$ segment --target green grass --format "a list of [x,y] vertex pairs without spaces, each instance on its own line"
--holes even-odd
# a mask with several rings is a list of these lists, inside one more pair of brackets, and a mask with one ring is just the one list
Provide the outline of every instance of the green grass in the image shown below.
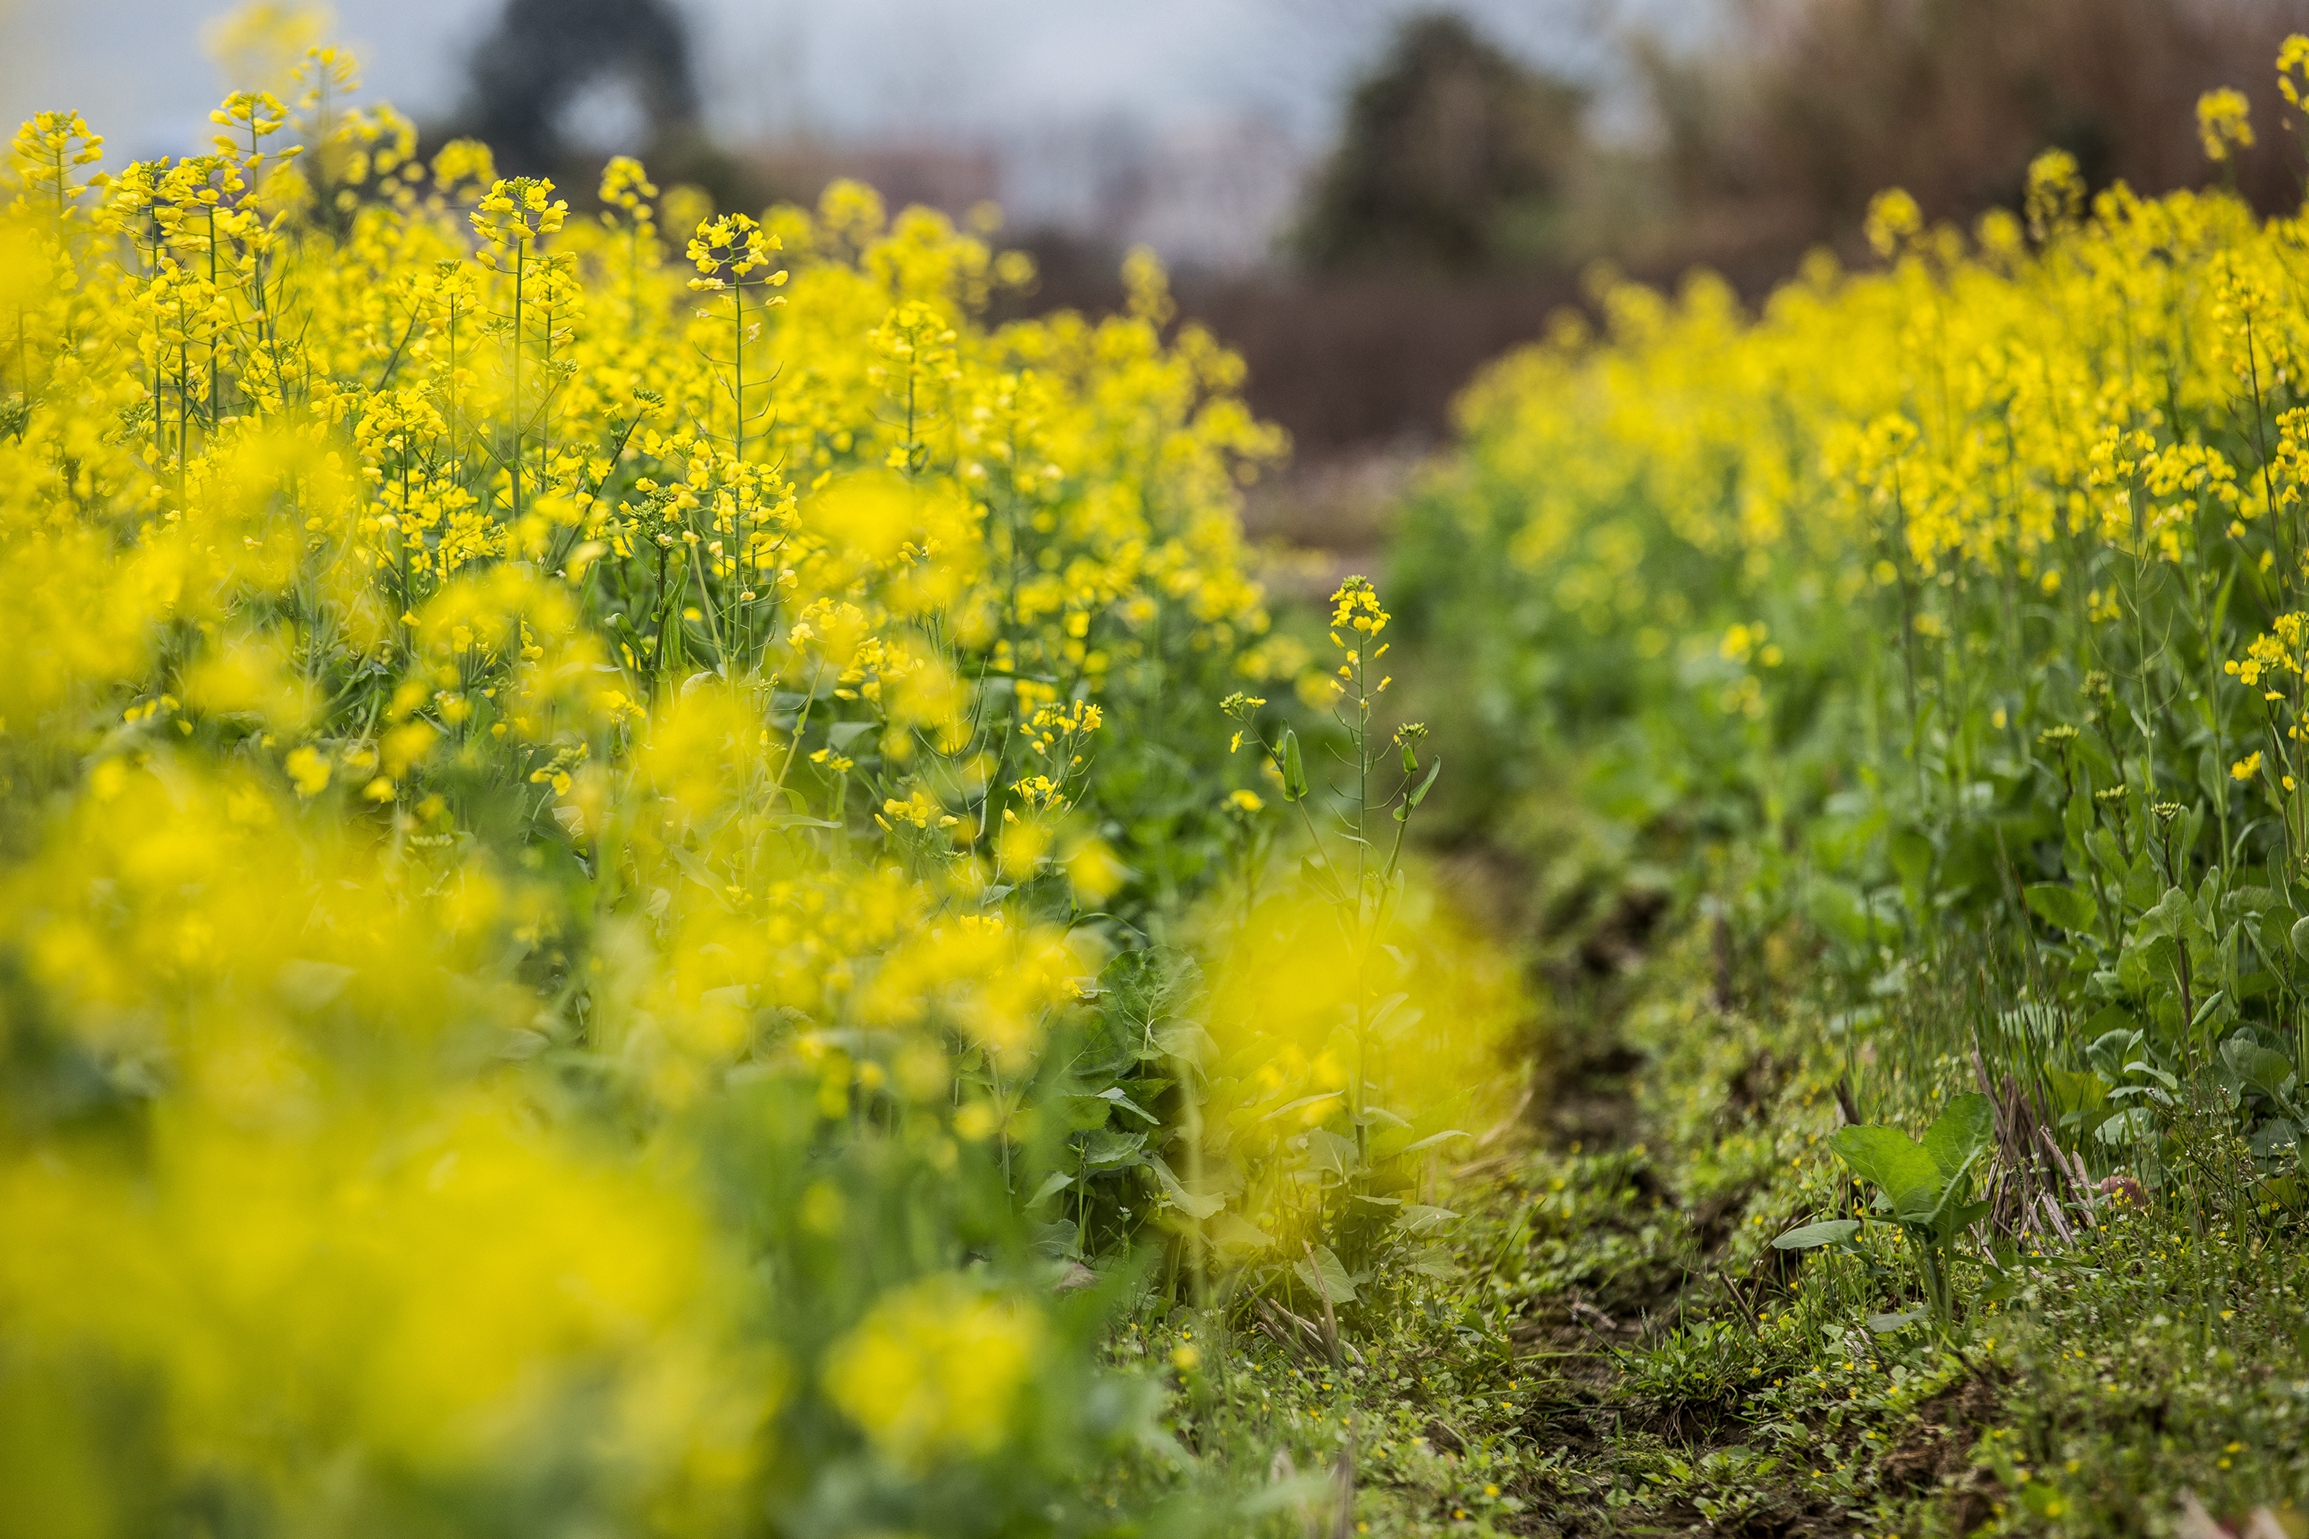
[[[1678,926],[1558,1055],[1554,1100],[1582,1106],[1579,1140],[1537,1134],[1462,1171],[1451,1278],[1418,1279],[1395,1312],[1347,1331],[1338,1364],[1302,1335],[1279,1340],[1237,1310],[1229,1338],[1217,1312],[1142,1310],[1117,1350],[1180,1363],[1172,1428],[1185,1457],[1255,1496],[1245,1516],[1283,1532],[1334,1533],[1343,1465],[1353,1474],[1353,1533],[1398,1534],[2169,1532],[2188,1490],[2217,1516],[2268,1505],[2283,1526],[2309,1504],[2309,1245],[2294,1214],[2224,1211],[2210,1198],[2242,1151],[2214,1149],[2140,1208],[2105,1207],[2101,1227],[2015,1253],[2001,1275],[1965,1241],[1957,1323],[1943,1336],[1926,1318],[1878,1333],[1868,1320],[1917,1306],[1917,1274],[1884,1224],[1855,1255],[1779,1253],[1770,1238],[1851,1198],[1851,1185],[1826,1149],[1846,1047],[1809,991],[1811,958],[1795,933],[1766,937],[1739,980],[1740,1004],[1720,1007],[1715,949],[1706,925]],[[1909,1103],[1870,1111],[1915,1129],[1969,1071],[1950,1055],[1913,1076],[1875,1075]]]

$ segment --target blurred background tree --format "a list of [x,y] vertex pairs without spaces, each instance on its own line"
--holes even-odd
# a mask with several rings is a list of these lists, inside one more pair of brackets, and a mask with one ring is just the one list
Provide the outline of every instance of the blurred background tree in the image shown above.
[[476,137],[491,146],[497,165],[505,174],[551,175],[582,200],[590,193],[610,146],[640,152],[660,181],[700,184],[726,204],[759,202],[762,191],[704,130],[688,20],[673,0],[507,0],[494,28],[479,39],[469,59],[466,101],[456,117],[425,136],[435,142],[452,135]]
[[1573,84],[1521,65],[1454,13],[1433,12],[1404,21],[1384,60],[1352,93],[1339,142],[1313,184],[1294,243],[1299,259],[1318,269],[1403,265],[1453,272],[1479,271],[1544,249],[1543,232],[1556,220],[1566,183],[1585,147],[1582,118],[1590,93]]
[[[1681,50],[1657,35],[1630,38],[1657,136],[1647,149],[1661,220],[1610,256],[1655,272],[1703,262],[1720,267],[1751,293],[1782,277],[1805,248],[1822,243],[1859,257],[1859,226],[1870,197],[1890,185],[1911,191],[1929,217],[1966,224],[1992,205],[2018,209],[2026,164],[2047,146],[2070,150],[2095,190],[2120,179],[2148,194],[2206,181],[2210,173],[2193,131],[2193,105],[2202,91],[2229,84],[2272,107],[2271,62],[2284,35],[2309,27],[2309,7],[2296,0],[1738,0],[1726,50]],[[2268,213],[2300,199],[2299,154],[2264,111],[2259,144],[2238,159],[2237,187]]]

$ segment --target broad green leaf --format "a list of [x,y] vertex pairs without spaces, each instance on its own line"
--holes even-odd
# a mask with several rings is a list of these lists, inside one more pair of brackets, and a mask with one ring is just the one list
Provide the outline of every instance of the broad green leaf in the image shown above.
[[2144,1060],[2133,1060],[2124,1065],[2123,1072],[2127,1074],[2142,1074],[2157,1081],[2167,1091],[2178,1090],[2178,1081],[2171,1073]]
[[2276,906],[2280,899],[2274,890],[2264,886],[2244,885],[2231,890],[2228,894],[2226,901],[2236,912],[2257,914],[2265,912]]
[[1397,1215],[1398,1221],[1406,1232],[1413,1235],[1422,1235],[1434,1232],[1458,1220],[1459,1214],[1447,1208],[1426,1204],[1406,1203]]
[[1158,1027],[1154,1033],[1154,1041],[1161,1054],[1200,1068],[1215,1061],[1218,1056],[1217,1044],[1202,1027],[1191,1022],[1173,1021]]
[[2294,1067],[2288,1058],[2240,1034],[2223,1043],[2220,1050],[2223,1061],[2248,1084],[2274,1100],[2287,1102],[2295,1083]]
[[1177,948],[1159,945],[1119,954],[1102,970],[1101,985],[1115,990],[1119,1014],[1136,1025],[1148,1026],[1192,1008],[1203,986],[1201,967],[1194,955]]
[[1155,1173],[1170,1203],[1196,1220],[1210,1219],[1224,1207],[1225,1197],[1217,1195],[1197,1195],[1188,1191],[1160,1155],[1149,1157],[1146,1163]]
[[1436,1280],[1448,1282],[1453,1280],[1459,1275],[1459,1268],[1450,1258],[1449,1252],[1441,1247],[1434,1247],[1422,1253],[1412,1264],[1411,1271]]
[[2181,952],[2171,936],[2164,934],[2140,934],[2128,940],[2118,964],[2119,979],[2128,989],[2158,997],[2169,997],[2176,994]]
[[1070,1096],[1057,1099],[1055,1106],[1063,1126],[1070,1132],[1087,1132],[1106,1126],[1112,1109],[1110,1103],[1103,1098],[1092,1096]]
[[1135,1162],[1147,1139],[1143,1133],[1123,1133],[1112,1129],[1102,1128],[1091,1132],[1085,1137],[1082,1156],[1085,1168],[1111,1168]]
[[2048,1065],[2043,1072],[2057,1115],[2096,1110],[2106,1102],[2109,1087],[2097,1074],[2080,1070],[2068,1070]]
[[1858,1220],[1840,1219],[1813,1223],[1794,1228],[1776,1237],[1771,1243],[1779,1250],[1803,1250],[1848,1240],[1860,1231],[1861,1225]]
[[1062,1172],[1054,1172],[1048,1175],[1025,1204],[1030,1208],[1061,1191],[1072,1184],[1072,1176]]
[[1460,1130],[1452,1129],[1426,1136],[1412,1143],[1399,1152],[1406,1155],[1422,1152],[1430,1148],[1439,1146],[1452,1140],[1473,1138],[1471,1134]]
[[1308,1164],[1319,1170],[1343,1179],[1360,1169],[1361,1162],[1354,1142],[1322,1129],[1313,1129],[1307,1136]]
[[1113,1086],[1100,1092],[1097,1098],[1129,1111],[1150,1124],[1160,1121],[1154,1114],[1148,1112],[1131,1099],[1120,1086]]
[[2263,1159],[2280,1159],[2289,1151],[2297,1148],[2301,1141],[2301,1128],[2286,1117],[2273,1117],[2264,1121],[2254,1129],[2250,1144],[2253,1155]]
[[1233,1214],[1222,1213],[1210,1220],[1204,1236],[1212,1245],[1223,1248],[1250,1251],[1269,1249],[1275,1244],[1274,1238],[1264,1230]]
[[1313,1248],[1313,1266],[1304,1260],[1294,1264],[1293,1270],[1310,1289],[1327,1297],[1333,1305],[1354,1301],[1358,1297],[1355,1284],[1333,1251],[1327,1246],[1318,1245]]
[[1946,1182],[1936,1161],[1922,1146],[1898,1129],[1881,1126],[1853,1126],[1840,1129],[1829,1138],[1832,1150],[1862,1178],[1876,1185],[1886,1196],[1895,1214],[1905,1220],[1929,1217]]
[[2097,907],[2090,895],[2076,888],[2055,884],[2036,884],[2024,888],[2024,899],[2029,909],[2058,928],[2071,932],[2089,931],[2097,915]]
[[2309,916],[2304,916],[2296,921],[2290,929],[2290,942],[2297,955],[2305,960],[2309,960]]
[[1979,1092],[1967,1092],[1953,1098],[1942,1114],[1925,1133],[1922,1144],[1946,1180],[1953,1180],[1963,1168],[1986,1148],[1994,1133],[1994,1113],[1988,1098]]
[[669,844],[665,846],[666,853],[671,855],[686,877],[710,893],[720,894],[726,884],[718,881],[709,867],[694,853],[678,845]]
[[1870,1331],[1877,1334],[1888,1334],[1918,1323],[1930,1317],[1926,1309],[1918,1308],[1894,1313],[1875,1314],[1868,1316],[1865,1323]]

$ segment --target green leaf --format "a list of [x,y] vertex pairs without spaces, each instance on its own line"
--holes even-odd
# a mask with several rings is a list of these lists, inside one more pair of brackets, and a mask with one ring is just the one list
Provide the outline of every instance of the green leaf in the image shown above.
[[1946,1180],[1952,1180],[1987,1147],[1994,1133],[1994,1113],[1988,1098],[1979,1092],[1968,1092],[1953,1098],[1942,1114],[1925,1133],[1922,1144]]
[[1919,1308],[1893,1313],[1874,1314],[1867,1317],[1865,1323],[1870,1331],[1877,1334],[1889,1334],[1918,1323],[1928,1318],[1929,1311]]
[[1157,1123],[1160,1119],[1131,1100],[1120,1086],[1112,1086],[1098,1094],[1096,1098],[1113,1104],[1131,1112],[1150,1124]]
[[1217,1045],[1204,1028],[1192,1022],[1173,1021],[1153,1031],[1153,1041],[1162,1054],[1199,1069],[1218,1058]]
[[1211,1221],[1205,1233],[1207,1241],[1216,1247],[1249,1251],[1269,1249],[1275,1244],[1274,1238],[1264,1230],[1233,1214],[1220,1214]]
[[2302,1137],[2302,1129],[2286,1117],[2271,1117],[2255,1128],[2250,1143],[2253,1154],[2262,1159],[2281,1159],[2289,1152],[2299,1147]]
[[1103,1128],[1090,1132],[1085,1139],[1082,1154],[1084,1168],[1113,1168],[1135,1163],[1146,1141],[1144,1133],[1125,1133]]
[[1329,903],[1344,905],[1347,900],[1344,890],[1326,863],[1313,853],[1302,857],[1301,868],[1302,879]]
[[697,855],[681,846],[669,844],[664,847],[680,867],[686,877],[710,893],[720,894],[726,884],[717,881],[713,873]]
[[1422,1235],[1434,1232],[1459,1219],[1459,1214],[1447,1208],[1427,1204],[1405,1203],[1397,1215],[1398,1221],[1408,1234]]
[[1785,1232],[1772,1241],[1774,1248],[1782,1250],[1803,1250],[1848,1240],[1858,1233],[1862,1226],[1858,1220],[1838,1219],[1803,1225]]
[[2309,916],[2304,916],[2294,923],[2290,931],[2290,942],[2295,953],[2304,960],[2309,960]]
[[2089,931],[2097,914],[2097,907],[2089,894],[2075,888],[2057,884],[2035,884],[2024,888],[2024,899],[2030,910],[2060,929],[2074,933]]
[[1882,1190],[1896,1215],[1904,1220],[1921,1221],[1930,1218],[1946,1181],[1934,1157],[1902,1131],[1885,1126],[1855,1126],[1839,1129],[1829,1140],[1832,1150],[1860,1176]]
[[1458,1276],[1459,1269],[1442,1247],[1436,1247],[1422,1253],[1412,1264],[1411,1270],[1416,1273],[1439,1281],[1450,1282]]
[[1088,1132],[1106,1126],[1111,1112],[1111,1105],[1104,1099],[1092,1096],[1068,1096],[1054,1098],[1056,1110],[1064,1127],[1071,1132]]
[[1316,1169],[1344,1179],[1362,1168],[1355,1142],[1319,1128],[1310,1131],[1307,1137],[1308,1163]]
[[2109,1087],[2098,1075],[2089,1071],[2064,1069],[2048,1065],[2043,1072],[2057,1115],[2096,1110],[2106,1103]]
[[1149,1156],[1146,1162],[1154,1172],[1170,1204],[1197,1220],[1209,1219],[1224,1207],[1225,1199],[1219,1195],[1197,1195],[1189,1192],[1161,1156]]
[[1333,1251],[1327,1246],[1318,1245],[1313,1248],[1313,1265],[1304,1260],[1294,1264],[1293,1271],[1310,1289],[1327,1297],[1333,1305],[1356,1301],[1357,1295],[1355,1284]]
[[1935,852],[1929,837],[1915,828],[1903,828],[1894,833],[1889,840],[1890,861],[1903,886],[1913,892],[1922,893],[1932,868]]
[[1166,1032],[1186,1026],[1182,1017],[1195,1008],[1203,984],[1199,966],[1187,952],[1158,946],[1119,953],[1102,970],[1099,977],[1099,1005],[1074,1064],[1077,1073],[1090,1080],[1115,1076],[1146,1056],[1149,1048],[1161,1042]]
[[1026,1206],[1030,1208],[1061,1191],[1072,1184],[1072,1177],[1064,1172],[1052,1172],[1040,1185],[1027,1201]]
[[2223,1043],[2220,1050],[2223,1061],[2251,1087],[2281,1103],[2286,1101],[2295,1083],[2294,1069],[2290,1059],[2240,1034]]
[[2279,902],[2278,894],[2272,889],[2263,886],[2245,885],[2231,890],[2227,897],[2228,903],[2239,912],[2256,914],[2268,911]]
[[1429,769],[1423,781],[1411,795],[1408,802],[1410,808],[1417,808],[1435,783],[1442,767],[1442,758],[1438,754],[1431,762]]
[[2119,978],[2128,989],[2162,998],[2176,995],[2181,950],[2169,935],[2144,933],[2129,939],[2119,962]]
[[1456,1139],[1465,1139],[1472,1138],[1472,1134],[1456,1129],[1449,1129],[1426,1136],[1406,1146],[1399,1153],[1405,1155],[1418,1153]]

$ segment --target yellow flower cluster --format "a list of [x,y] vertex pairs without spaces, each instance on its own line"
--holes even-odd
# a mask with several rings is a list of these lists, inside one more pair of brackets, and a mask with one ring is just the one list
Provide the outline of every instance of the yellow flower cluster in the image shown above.
[[953,1276],[930,1279],[882,1302],[832,1356],[826,1369],[831,1396],[901,1463],[912,1467],[954,1449],[990,1454],[1007,1440],[1038,1344],[1037,1320],[1014,1304],[984,1297]]
[[[1256,674],[1267,620],[1236,521],[1239,481],[1282,446],[1239,402],[1240,363],[1193,326],[1169,336],[1160,268],[1134,260],[1129,314],[984,324],[982,306],[1032,266],[854,183],[750,219],[611,161],[593,215],[461,141],[423,161],[398,114],[349,106],[351,58],[312,48],[287,94],[230,97],[212,154],[98,171],[104,144],[76,114],[44,114],[15,136],[0,196],[0,594],[13,637],[0,676],[0,1044],[13,1087],[0,1121],[0,1422],[9,1506],[41,1532],[137,1532],[153,1514],[214,1501],[253,1533],[363,1527],[495,1532],[487,1513],[559,1511],[638,1532],[745,1532],[855,1456],[907,1477],[1004,1447],[1021,1386],[1059,1361],[1014,1270],[963,1287],[940,1271],[993,1246],[1031,1125],[1015,1085],[1103,959],[1097,923],[1133,872],[1094,830],[1152,828],[1125,764],[1166,718]],[[993,1479],[1037,1523],[1046,1461]]]
[[[2149,201],[2118,185],[2086,202],[2073,157],[2053,150],[2031,167],[2025,219],[1992,210],[1970,235],[1924,222],[1912,199],[1895,191],[1877,199],[1868,226],[1887,268],[1858,276],[1820,252],[1751,319],[1720,280],[1696,274],[1675,298],[1626,282],[1601,290],[1607,346],[1567,318],[1549,341],[1496,364],[1461,402],[1471,448],[1460,477],[1516,487],[1526,503],[1501,534],[1513,565],[1591,633],[1643,628],[1653,652],[1697,620],[1689,585],[1647,581],[1682,549],[1722,563],[1752,589],[1789,565],[1803,565],[1838,605],[1884,589],[1910,593],[1923,636],[1950,629],[1939,608],[1981,582],[2009,583],[2083,613],[2101,590],[2096,621],[2116,623],[2108,559],[2192,567],[2225,543],[2256,567],[2255,591],[2298,579],[2298,546],[2269,513],[2293,515],[2309,482],[2309,418],[2290,405],[2305,343],[2292,264],[2304,227],[2292,219],[2261,223],[2234,197],[2185,191]],[[2243,98],[2210,103],[2225,144],[2244,144]],[[1753,656],[1745,618],[1724,655]]]
[[[1933,222],[1906,193],[1880,194],[1865,224],[1879,263],[1852,273],[1823,251],[1756,310],[1704,273],[1671,296],[1628,282],[1600,283],[1601,337],[1576,317],[1487,372],[1459,404],[1467,443],[1406,529],[1414,623],[1471,670],[1448,726],[1492,740],[1507,786],[1548,793],[1547,762],[1611,785],[1611,806],[1689,833],[1683,814],[1718,825],[1864,983],[1933,953],[1955,919],[1976,920],[1985,944],[2059,948],[2012,952],[2028,1007],[2062,1023],[2138,1023],[2182,1069],[2264,1038],[2309,1062],[2290,955],[2276,946],[2239,957],[2231,991],[2140,960],[2192,893],[2202,913],[2295,918],[2309,855],[2304,667],[2309,661],[2309,212],[2265,218],[2223,187],[2146,197],[2121,184],[2090,192],[2070,154],[2049,150],[2029,168],[2020,209],[1989,211],[1968,231]],[[2223,162],[2254,141],[2247,98],[2219,90],[2198,108],[2206,155]],[[2297,107],[2309,78],[2309,39],[2295,37],[2278,57],[2280,96]],[[2022,1078],[2051,1061],[2090,1080],[2080,1040],[2032,1045]],[[1790,878],[1763,849],[1801,850]]]

